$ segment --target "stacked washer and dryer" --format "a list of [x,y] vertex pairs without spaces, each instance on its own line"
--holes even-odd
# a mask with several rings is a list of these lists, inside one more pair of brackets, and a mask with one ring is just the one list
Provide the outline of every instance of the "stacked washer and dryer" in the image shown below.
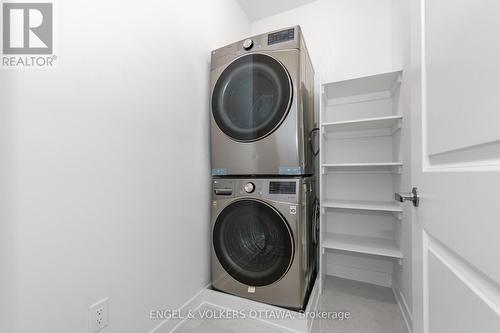
[[317,131],[314,107],[314,72],[299,25],[250,38],[213,51],[211,63],[211,155],[213,186],[211,219],[212,225],[212,285],[214,289],[261,302],[293,309],[304,309],[316,273],[317,257],[318,204],[316,198],[315,182],[317,149],[315,144]]

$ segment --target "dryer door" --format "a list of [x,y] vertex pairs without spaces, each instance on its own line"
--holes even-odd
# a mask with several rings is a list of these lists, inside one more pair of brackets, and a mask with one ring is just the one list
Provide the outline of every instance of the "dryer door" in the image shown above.
[[278,60],[263,54],[250,54],[239,58],[230,64],[222,73],[216,83],[212,96],[212,111],[215,121],[220,129],[227,135],[236,141],[249,142],[258,140],[267,136],[277,129],[288,113],[292,100],[293,91],[290,76],[286,69]]
[[281,279],[288,271],[294,256],[294,245],[293,236],[288,224],[279,212],[266,203],[256,200],[246,199],[234,202],[226,207],[219,215],[215,223],[213,233],[213,246],[218,259],[223,268],[236,280],[248,286],[264,286],[269,285]]

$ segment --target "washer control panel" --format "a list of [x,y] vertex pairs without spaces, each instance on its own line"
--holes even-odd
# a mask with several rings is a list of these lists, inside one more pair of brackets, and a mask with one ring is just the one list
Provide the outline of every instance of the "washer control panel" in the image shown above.
[[241,198],[257,198],[263,200],[267,199],[276,201],[294,203],[298,203],[303,192],[301,190],[303,181],[298,178],[276,178],[272,179],[254,178],[239,179],[229,178],[218,178],[213,180],[212,189],[212,197],[214,201],[223,200],[231,200]]
[[269,193],[272,194],[277,194],[294,195],[297,193],[296,190],[297,183],[294,181],[270,181],[269,184]]

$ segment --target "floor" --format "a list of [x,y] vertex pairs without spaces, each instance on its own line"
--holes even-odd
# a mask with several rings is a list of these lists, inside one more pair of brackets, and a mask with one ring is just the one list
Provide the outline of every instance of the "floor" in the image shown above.
[[[279,328],[258,320],[252,319],[245,319],[241,320],[233,319],[204,319],[196,318],[187,320],[179,327],[173,333],[250,333],[290,333],[289,330]],[[204,306],[200,311],[212,311],[216,313],[221,310]]]
[[[354,281],[332,277],[327,277],[324,292],[320,299],[317,311],[342,312],[350,312],[350,318],[342,320],[316,320],[313,329],[312,333],[408,333],[405,324],[391,289]],[[286,333],[290,331],[276,327],[261,321],[247,318],[243,319],[206,319],[197,317],[185,321],[174,333],[211,333],[215,332],[226,333]],[[208,311],[220,314],[220,310],[204,306],[201,313]]]
[[344,279],[332,277],[327,277],[325,287],[318,306],[318,311],[349,311],[351,316],[350,320],[317,320],[313,329],[313,333],[325,333],[329,332],[340,333],[407,333],[408,331],[400,310],[393,293],[392,289]]

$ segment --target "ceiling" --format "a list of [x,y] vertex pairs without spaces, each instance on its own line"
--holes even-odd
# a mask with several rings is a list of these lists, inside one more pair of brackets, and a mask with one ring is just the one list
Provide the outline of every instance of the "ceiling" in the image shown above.
[[238,0],[238,1],[250,20],[255,21],[265,17],[271,16],[297,7],[316,1],[316,0],[252,0]]

